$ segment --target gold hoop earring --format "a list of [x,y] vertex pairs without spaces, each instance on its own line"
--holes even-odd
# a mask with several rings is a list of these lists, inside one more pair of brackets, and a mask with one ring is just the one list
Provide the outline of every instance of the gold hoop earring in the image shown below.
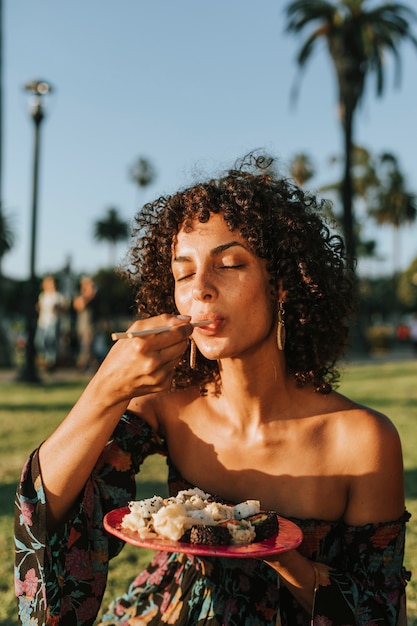
[[189,362],[190,368],[194,370],[196,368],[196,364],[197,348],[195,342],[193,338],[190,338],[190,347]]
[[283,351],[285,347],[286,336],[286,332],[284,320],[285,311],[282,300],[281,302],[280,300],[277,318],[277,333],[276,338],[277,342],[277,346],[280,351]]

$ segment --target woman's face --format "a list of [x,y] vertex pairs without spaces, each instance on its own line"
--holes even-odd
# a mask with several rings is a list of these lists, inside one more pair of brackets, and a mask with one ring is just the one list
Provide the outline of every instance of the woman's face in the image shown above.
[[191,316],[193,322],[201,320],[213,320],[209,325],[195,328],[193,335],[199,349],[206,358],[218,359],[242,356],[257,347],[269,337],[273,324],[272,317],[271,286],[264,261],[251,252],[245,239],[239,235],[237,231],[230,232],[221,214],[212,216],[207,223],[194,222],[191,230],[180,229],[173,246],[172,269],[175,282],[175,300],[179,313]]

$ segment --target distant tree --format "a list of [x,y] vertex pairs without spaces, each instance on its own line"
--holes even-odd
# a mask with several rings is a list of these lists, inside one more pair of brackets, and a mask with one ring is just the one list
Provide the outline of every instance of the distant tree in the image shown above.
[[[352,179],[352,185],[354,192],[354,196],[365,199],[371,187],[378,186],[379,182],[376,170],[375,158],[369,150],[361,146],[354,145],[352,148],[351,169]],[[343,186],[343,180],[341,179],[332,183],[326,184],[319,189],[322,191],[331,191],[340,194]],[[343,157],[336,155],[332,155],[328,161],[331,166],[339,163],[343,161]]]
[[[353,146],[352,151],[352,161],[351,165],[352,185],[355,197],[362,200],[363,205],[365,206],[370,188],[373,189],[379,185],[379,181],[375,167],[374,159],[370,152],[363,147],[357,146]],[[372,257],[376,256],[376,241],[372,240],[364,239],[362,234],[367,214],[365,213],[362,220],[358,218],[355,210],[355,218],[353,223],[353,227],[356,244],[356,254],[357,258]],[[320,186],[320,194],[334,193],[339,198],[343,184],[343,180],[337,180],[334,182]],[[336,211],[333,211],[331,216],[342,231],[343,229],[343,215]],[[339,163],[342,157],[337,156],[332,156],[329,161],[331,165]]]
[[137,185],[139,189],[143,189],[152,184],[156,177],[156,171],[151,161],[144,157],[139,157],[130,169],[129,174],[131,181]]
[[391,277],[383,276],[377,277],[360,277],[359,282],[360,304],[362,313],[365,317],[366,325],[371,325],[377,322],[381,322],[390,320],[397,308],[397,301],[395,285]]
[[15,238],[14,233],[11,222],[11,218],[7,216],[2,212],[0,212],[0,277],[2,273],[1,266],[3,257],[12,249],[14,244]]
[[[394,265],[394,274],[396,273],[397,261],[400,248],[398,239],[400,227],[417,219],[417,197],[406,188],[405,178],[400,169],[398,159],[391,153],[384,152],[379,155],[374,155],[363,147],[354,146],[352,162],[352,183],[356,197],[362,199],[365,212],[363,219],[371,218],[379,224],[393,225],[394,233],[393,259]],[[362,242],[359,237],[361,225],[356,220],[358,256],[371,256],[363,253],[368,247],[368,252],[373,252],[374,242]],[[321,187],[321,191],[334,191],[340,189],[341,181]],[[332,157],[331,162],[338,162],[338,157]]]
[[289,167],[289,171],[291,176],[297,184],[302,188],[310,179],[314,177],[315,171],[314,163],[311,158],[307,154],[303,153],[298,153],[291,159]]
[[417,313],[417,256],[405,271],[400,274],[398,285],[398,297],[401,303],[412,313]]
[[110,266],[114,267],[116,263],[116,247],[118,243],[127,239],[129,235],[129,223],[120,217],[117,209],[113,207],[108,209],[104,218],[95,222],[94,227],[94,239],[98,241],[106,241],[110,246]]
[[4,325],[5,303],[6,298],[5,289],[6,284],[2,272],[2,262],[3,258],[13,247],[15,238],[10,218],[7,216],[0,210],[0,367],[11,365],[11,347],[7,331]]
[[398,259],[400,252],[399,233],[401,225],[412,224],[417,218],[417,199],[416,195],[407,189],[405,178],[400,169],[397,158],[392,153],[383,153],[379,156],[378,163],[378,173],[379,183],[370,197],[370,204],[368,210],[369,215],[379,224],[386,224],[392,226],[394,235],[393,252],[394,274],[398,271]]
[[400,78],[400,68],[399,45],[402,40],[410,40],[417,48],[417,40],[411,30],[411,23],[417,19],[417,14],[407,6],[396,2],[384,2],[369,9],[369,0],[291,0],[286,9],[287,22],[286,31],[298,34],[311,25],[312,29],[298,52],[297,61],[300,68],[305,66],[320,41],[325,41],[336,73],[338,88],[339,113],[342,126],[344,142],[344,174],[342,187],[343,227],[347,250],[353,265],[356,254],[356,244],[352,196],[353,192],[351,168],[355,113],[364,94],[366,79],[372,73],[376,75],[376,96],[382,96],[384,89],[384,71],[386,67],[386,52],[391,52],[396,63],[396,79]]
[[108,269],[100,269],[94,276],[94,280],[101,292],[105,295],[108,311],[108,315],[110,319],[114,319],[121,318],[125,319],[133,317],[135,313],[135,308],[134,303],[136,294],[133,283],[131,283],[123,273],[113,268]]

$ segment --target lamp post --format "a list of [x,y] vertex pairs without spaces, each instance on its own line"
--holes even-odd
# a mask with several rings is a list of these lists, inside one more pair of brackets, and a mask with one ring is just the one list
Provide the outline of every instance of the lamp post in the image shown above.
[[27,335],[25,355],[25,362],[22,371],[20,372],[19,379],[26,382],[39,382],[40,378],[38,372],[36,361],[35,337],[37,324],[37,313],[36,309],[37,299],[36,264],[36,254],[38,199],[39,160],[40,138],[40,130],[41,124],[44,118],[44,110],[42,106],[42,97],[52,91],[51,85],[45,81],[32,81],[24,86],[25,90],[32,94],[33,100],[30,113],[34,123],[34,139],[33,172],[31,218],[30,259],[30,268],[26,316],[26,329]]

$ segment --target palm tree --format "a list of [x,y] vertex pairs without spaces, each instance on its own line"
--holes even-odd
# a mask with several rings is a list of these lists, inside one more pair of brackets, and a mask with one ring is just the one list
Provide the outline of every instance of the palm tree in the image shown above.
[[315,172],[314,164],[308,154],[302,153],[297,153],[291,160],[289,166],[289,171],[291,176],[297,184],[298,186],[302,187],[314,176]]
[[417,218],[417,200],[416,195],[407,190],[404,176],[400,170],[399,164],[397,159],[392,153],[382,153],[379,158],[379,184],[372,197],[368,211],[369,215],[375,219],[378,224],[388,224],[393,227],[394,239],[393,249],[394,271],[394,276],[398,270],[397,260],[400,249],[398,238],[400,226],[413,223]]
[[3,290],[4,284],[2,270],[2,260],[5,254],[11,250],[14,244],[14,233],[12,227],[10,218],[8,217],[0,210],[0,367],[7,366],[11,364],[10,342],[9,342],[6,329],[4,325],[3,305],[4,299]]
[[410,311],[415,313],[417,310],[417,256],[411,263],[405,271],[400,274],[398,284],[398,297],[401,303]]
[[2,274],[1,267],[1,263],[3,258],[12,248],[14,244],[14,233],[12,227],[10,218],[0,211],[0,279]]
[[153,183],[156,177],[156,172],[154,167],[148,159],[144,157],[139,157],[130,169],[129,172],[130,179],[137,185],[138,185],[139,189],[143,189]]
[[298,52],[297,61],[300,68],[304,66],[319,42],[325,40],[336,73],[338,88],[338,103],[344,141],[344,172],[342,190],[343,216],[343,227],[346,246],[352,268],[356,253],[353,206],[352,202],[353,188],[351,176],[354,117],[364,93],[366,80],[372,72],[376,75],[376,96],[382,96],[384,89],[385,52],[391,52],[396,63],[396,77],[400,76],[400,68],[399,45],[402,40],[410,40],[417,48],[417,40],[411,31],[411,22],[417,19],[417,14],[405,5],[395,2],[385,2],[373,8],[368,8],[370,0],[293,0],[286,8],[287,21],[286,31],[298,34],[308,26],[313,28]]
[[[354,145],[351,154],[351,171],[352,187],[355,195],[362,200],[362,204],[366,205],[370,190],[377,188],[380,183],[377,176],[374,158],[366,148]],[[363,224],[361,219],[355,219],[353,225],[355,241],[355,253],[358,258],[370,258],[376,256],[376,241],[364,239],[362,235],[363,231]],[[340,195],[343,187],[343,179],[323,185],[319,188],[320,194],[333,194]],[[336,224],[339,231],[343,228],[343,216],[332,211],[327,215]],[[338,164],[344,159],[338,155],[330,157],[329,161],[330,165]]]
[[127,239],[129,235],[129,224],[119,217],[117,209],[113,207],[108,209],[104,219],[98,220],[94,225],[94,238],[98,241],[107,241],[110,245],[110,264],[113,268],[115,265],[115,255],[117,243]]

